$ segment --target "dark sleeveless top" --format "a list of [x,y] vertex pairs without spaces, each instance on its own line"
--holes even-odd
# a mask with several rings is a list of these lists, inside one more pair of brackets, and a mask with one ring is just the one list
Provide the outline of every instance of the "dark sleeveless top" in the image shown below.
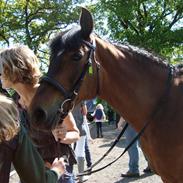
[[27,130],[33,142],[33,143],[39,152],[42,157],[44,161],[48,161],[48,162],[52,163],[55,158],[58,157],[64,156],[69,163],[71,165],[76,164],[76,161],[74,152],[71,146],[71,145],[60,143],[56,141],[51,131],[49,132],[40,131],[39,129],[32,128],[29,123],[27,111],[23,110],[20,111],[21,118],[21,122],[23,125]]

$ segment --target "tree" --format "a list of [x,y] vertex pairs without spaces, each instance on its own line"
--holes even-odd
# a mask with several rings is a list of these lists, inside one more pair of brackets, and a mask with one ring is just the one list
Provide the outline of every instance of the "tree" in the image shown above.
[[101,28],[103,31],[107,32],[112,39],[116,39],[122,41],[126,41],[131,44],[146,48],[152,50],[161,55],[168,57],[173,57],[172,52],[175,50],[183,50],[183,44],[182,39],[183,35],[183,31],[181,28],[181,22],[183,25],[183,4],[181,0],[143,0],[123,0],[125,1],[117,0],[102,0],[96,4],[96,8],[95,10],[97,13],[102,12],[102,14],[96,16],[100,16],[100,25],[101,23],[101,16],[103,16],[104,23],[107,16],[107,25],[108,29]]
[[52,35],[56,32],[59,32],[67,27],[68,24],[75,22],[78,17],[77,12],[73,8],[72,0],[61,0],[63,1],[55,0],[41,0],[43,1],[37,0],[0,0],[0,23],[1,21],[0,30],[0,45],[4,46],[8,46],[15,43],[21,43],[29,46],[42,60],[42,64],[47,64],[47,48],[45,45],[49,40]]

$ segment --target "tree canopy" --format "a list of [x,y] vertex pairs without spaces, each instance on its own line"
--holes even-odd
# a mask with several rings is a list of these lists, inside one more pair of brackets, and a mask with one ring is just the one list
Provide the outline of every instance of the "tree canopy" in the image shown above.
[[[128,42],[131,44],[146,48],[166,57],[173,58],[174,61],[179,61],[182,59],[183,51],[183,44],[182,40],[183,34],[183,4],[181,0],[120,0],[96,0],[94,1],[72,0],[0,0],[0,47],[6,47],[15,43],[21,43],[29,46],[41,59],[43,65],[47,63],[47,44],[52,36],[55,33],[65,29],[69,25],[77,22],[78,20],[79,12],[76,3],[85,3],[94,15],[96,25],[96,29],[100,34],[100,36],[108,36],[108,38],[122,42]],[[92,1],[94,4],[90,5]]]
[[[102,29],[101,29],[104,34],[108,34],[111,39],[129,42],[131,44],[146,48],[167,57],[171,58],[177,56],[176,58],[177,60],[181,59],[183,52],[183,28],[182,30],[183,22],[183,4],[181,0],[127,0],[123,1],[119,0],[102,0],[97,3],[95,8],[96,16],[100,16],[100,20],[98,27],[98,29],[100,24]],[[107,19],[107,25],[105,30],[101,24],[105,25]]]
[[3,47],[8,46],[12,44],[18,43],[27,45],[38,55],[42,58],[42,62],[46,62],[44,63],[47,64],[45,59],[46,57],[45,45],[49,40],[52,34],[66,28],[68,24],[75,22],[78,17],[78,13],[73,8],[72,0],[64,0],[60,1],[50,0],[42,0],[44,1],[36,0],[1,0],[0,3],[0,45]]

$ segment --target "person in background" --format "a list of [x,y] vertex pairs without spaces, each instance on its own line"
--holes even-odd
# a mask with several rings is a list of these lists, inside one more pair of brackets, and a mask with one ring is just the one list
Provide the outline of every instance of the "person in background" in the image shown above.
[[103,136],[102,123],[106,120],[106,116],[104,112],[104,108],[102,104],[98,103],[100,104],[97,104],[96,108],[93,115],[94,116],[94,120],[96,124],[97,138],[101,138],[100,137],[102,138]]
[[[92,161],[91,154],[89,146],[89,141],[92,142],[93,140],[91,136],[90,129],[88,123],[87,117],[85,114],[83,117],[83,120],[85,128],[86,133],[85,148],[85,156],[87,168],[90,169],[92,165]],[[87,112],[86,110],[87,114],[89,113],[92,114],[94,110],[94,108],[93,101],[95,100],[87,100],[86,102]]]
[[64,158],[56,159],[54,160],[50,168],[51,169],[45,169],[44,162],[29,138],[24,128],[20,123],[19,118],[19,112],[16,105],[13,100],[9,98],[2,94],[0,94],[0,183],[9,183],[9,176],[11,168],[11,163],[13,163],[14,167],[18,174],[21,180],[22,180],[26,183],[56,183],[59,178],[64,174],[65,168]]
[[89,141],[92,142],[93,140],[91,137],[90,130],[88,124],[87,119],[84,119],[84,124],[86,132],[85,148],[85,153],[86,165],[88,169],[90,169],[92,165],[92,161],[91,154],[89,146]]
[[[78,168],[78,173],[82,173],[84,172],[85,164],[85,147],[87,138],[86,134],[86,130],[84,122],[85,119],[86,121],[87,109],[86,104],[83,100],[82,102],[76,105],[72,111],[72,113],[76,122],[76,124],[80,132],[80,138],[75,144],[75,152],[77,160]],[[90,177],[86,176],[79,176],[78,179],[79,179],[79,183],[85,182]]]
[[[26,113],[33,98],[39,86],[39,80],[41,76],[41,73],[39,69],[39,63],[38,59],[34,53],[27,46],[21,45],[5,49],[0,52],[1,80],[3,89],[11,88],[15,90],[19,96],[19,103],[24,110],[22,110]],[[61,183],[73,183],[74,181],[72,173],[73,166],[72,165],[76,163],[75,156],[70,144],[78,140],[79,138],[79,130],[78,130],[73,117],[71,113],[64,119],[63,123],[58,126],[55,130],[48,132],[42,131],[32,126],[30,121],[26,117],[25,127],[33,142],[39,152],[41,156],[45,162],[45,166],[50,167],[56,157],[60,156],[64,156],[67,161],[66,167],[67,173],[62,176],[61,177],[58,182]]]
[[96,98],[90,100],[86,100],[87,112],[87,119],[90,123],[91,122],[94,120],[93,114],[95,110],[96,102]]
[[[133,145],[128,149],[129,161],[129,165],[128,163],[129,169],[125,174],[121,174],[122,177],[127,177],[131,178],[132,177],[136,177],[136,178],[140,176],[139,169],[139,155],[138,144],[138,140],[133,143]],[[130,124],[129,124],[124,134],[126,138],[126,146],[129,145],[137,134],[136,132]],[[118,123],[118,129],[121,130],[122,130],[122,127],[127,123],[121,116],[120,119]],[[144,174],[145,173],[151,173],[151,170],[150,168],[149,167],[149,163],[147,162],[148,165],[147,168],[144,169]],[[146,170],[150,170],[150,171],[145,172]]]
[[[128,163],[129,169],[127,172],[127,173],[120,175],[123,177],[138,177],[140,176],[139,171],[139,156],[138,145],[138,141],[135,141],[133,145],[128,149],[129,161],[129,165]],[[129,124],[127,129],[126,130],[124,134],[126,138],[125,141],[126,146],[129,145],[129,144],[134,138],[137,134],[133,128],[132,128],[130,124]],[[120,119],[118,123],[118,129],[120,129],[121,131],[122,125],[123,127],[126,122],[121,116]]]

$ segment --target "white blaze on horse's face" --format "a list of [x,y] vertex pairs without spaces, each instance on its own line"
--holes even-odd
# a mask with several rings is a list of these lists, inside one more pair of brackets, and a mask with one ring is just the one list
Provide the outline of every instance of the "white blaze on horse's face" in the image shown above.
[[57,57],[59,57],[63,54],[64,50],[64,49],[60,51],[59,51],[57,55]]

